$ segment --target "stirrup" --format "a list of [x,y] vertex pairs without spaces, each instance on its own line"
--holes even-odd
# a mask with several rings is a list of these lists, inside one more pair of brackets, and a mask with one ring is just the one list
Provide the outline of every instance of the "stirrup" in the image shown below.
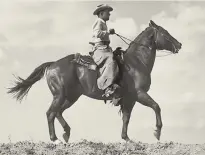
[[103,97],[109,97],[110,95],[114,93],[115,92],[110,89],[112,88],[108,88],[108,91],[107,88],[102,96]]
[[112,85],[106,88],[105,91],[105,92],[102,96],[102,97],[106,96],[104,97],[109,97],[110,95],[114,94],[117,88],[118,88],[120,87],[116,84],[112,84]]

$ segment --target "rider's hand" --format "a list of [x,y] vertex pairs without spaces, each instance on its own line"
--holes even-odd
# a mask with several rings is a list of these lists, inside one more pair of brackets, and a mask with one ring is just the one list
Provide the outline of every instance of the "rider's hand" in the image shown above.
[[115,34],[115,30],[114,29],[110,29],[109,32],[109,34]]

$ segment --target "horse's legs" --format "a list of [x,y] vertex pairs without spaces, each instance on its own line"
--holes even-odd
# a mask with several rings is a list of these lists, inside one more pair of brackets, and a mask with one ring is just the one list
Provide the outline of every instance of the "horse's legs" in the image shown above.
[[53,96],[53,100],[51,105],[46,113],[48,122],[48,126],[49,130],[50,140],[54,142],[54,141],[58,140],[56,136],[55,131],[54,121],[56,116],[59,111],[60,113],[61,108],[63,105],[66,99],[65,92],[65,90],[63,86],[64,84],[60,77],[56,74],[49,74],[53,72],[48,72],[47,78],[48,86]]
[[77,76],[75,73],[75,68],[73,64],[69,63],[71,65],[68,65],[68,61],[69,60],[65,59],[67,61],[60,61],[51,67],[47,70],[46,75],[48,86],[53,96],[53,101],[49,109],[46,114],[47,114],[49,132],[51,141],[55,141],[55,143],[59,141],[56,136],[55,132],[54,121],[56,117],[57,117],[59,121],[64,128],[68,137],[70,136],[70,128],[62,116],[62,112],[67,108],[69,107],[82,95],[81,90]]
[[53,141],[57,140],[57,138],[55,132],[54,121],[56,113],[54,112],[52,112],[48,110],[46,114],[47,115],[48,125],[49,130],[50,140]]
[[52,103],[50,107],[46,113],[47,117],[48,123],[49,132],[51,141],[56,141],[57,139],[55,132],[54,121],[57,114],[60,110],[61,104],[64,103],[65,97],[59,93],[61,95],[54,96],[53,102]]
[[125,141],[129,141],[130,140],[127,134],[128,128],[128,126],[132,110],[135,103],[136,102],[127,102],[123,99],[119,102],[123,102],[122,105],[121,110],[122,108],[123,117],[122,115],[123,124],[121,136],[123,140],[124,139]]
[[61,111],[57,113],[56,117],[60,123],[63,128],[65,132],[63,135],[63,137],[66,143],[67,142],[68,142],[70,135],[70,131],[71,129],[67,122],[65,120],[62,115],[63,111],[73,105],[76,100],[77,100],[80,95],[78,97],[76,96],[75,100],[72,100],[73,102],[66,100],[65,101],[61,109]]
[[137,93],[137,101],[142,104],[151,108],[155,111],[156,117],[156,129],[154,134],[157,139],[160,140],[161,131],[162,125],[161,114],[161,110],[159,106],[147,93],[142,90],[139,90]]
[[60,123],[63,128],[65,132],[63,135],[63,137],[66,143],[67,142],[68,142],[70,136],[70,132],[71,128],[70,127],[65,120],[62,115],[62,112],[58,112],[56,116],[56,117]]

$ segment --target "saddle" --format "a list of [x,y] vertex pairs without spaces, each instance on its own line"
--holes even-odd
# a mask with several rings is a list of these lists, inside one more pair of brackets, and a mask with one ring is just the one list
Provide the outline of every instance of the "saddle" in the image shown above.
[[[92,57],[93,53],[91,52],[88,53],[91,55],[81,55],[80,53],[76,53],[74,57],[74,60],[71,62],[74,62],[80,65],[87,67],[88,69],[96,71],[98,68],[97,64],[94,61]],[[113,52],[114,56],[114,58],[116,61],[119,67],[120,69],[121,67],[124,63],[123,55],[125,54],[125,51],[122,50],[121,47],[117,47]]]
[[80,53],[76,53],[72,62],[74,62],[78,64],[86,67],[91,70],[97,70],[97,66],[92,57],[88,55],[81,55]]

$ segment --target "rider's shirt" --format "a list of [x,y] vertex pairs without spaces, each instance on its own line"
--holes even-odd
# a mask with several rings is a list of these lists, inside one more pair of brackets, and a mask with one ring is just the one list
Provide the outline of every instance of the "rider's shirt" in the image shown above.
[[92,27],[93,32],[92,39],[94,43],[103,42],[110,42],[108,29],[105,21],[100,18],[97,18],[97,19],[94,23]]

